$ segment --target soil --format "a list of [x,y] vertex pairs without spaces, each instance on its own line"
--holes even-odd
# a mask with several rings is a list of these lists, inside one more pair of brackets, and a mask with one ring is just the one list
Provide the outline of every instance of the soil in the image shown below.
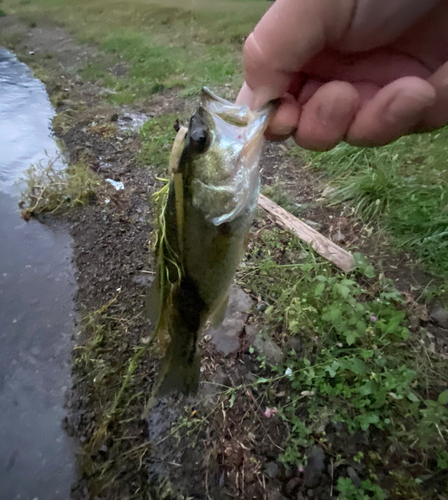
[[[264,393],[254,385],[237,390],[234,405],[224,404],[227,388],[255,382],[260,368],[250,350],[244,325],[239,333],[239,349],[226,355],[217,350],[210,335],[205,335],[202,342],[202,381],[199,394],[189,398],[174,396],[158,401],[145,419],[142,414],[150,394],[157,366],[157,353],[145,353],[121,399],[120,413],[112,413],[111,403],[118,393],[128,370],[129,360],[143,349],[150,333],[150,326],[144,311],[144,295],[153,275],[149,246],[154,230],[151,196],[161,186],[152,167],[139,162],[140,141],[137,126],[130,125],[140,118],[169,112],[183,115],[192,105],[170,92],[157,94],[132,108],[121,108],[108,103],[101,88],[80,78],[79,71],[87,62],[108,57],[96,48],[77,44],[62,28],[49,24],[30,26],[13,17],[0,18],[1,41],[34,69],[45,73],[44,83],[56,108],[55,133],[64,145],[69,162],[85,161],[101,176],[125,183],[123,192],[111,189],[83,209],[67,216],[74,241],[74,261],[77,271],[79,331],[73,356],[73,386],[67,397],[67,432],[80,440],[81,450],[79,457],[79,481],[73,487],[73,500],[129,498],[270,499],[331,498],[333,494],[330,486],[333,470],[320,447],[312,450],[308,468],[288,472],[277,460],[285,429],[282,421],[274,414],[268,419],[265,415],[266,405],[275,406],[277,396]],[[319,202],[326,180],[317,178],[298,159],[285,154],[285,145],[267,144],[262,162],[264,186],[279,184],[292,201],[301,206],[300,217],[319,224],[319,230],[329,238],[340,232],[344,236],[339,244],[363,249],[408,295],[419,323],[429,324],[426,309],[414,302],[413,289],[427,285],[433,278],[405,265],[411,259],[406,254],[393,256],[387,253],[385,239],[370,240],[366,229],[346,210],[326,207]],[[368,436],[356,435],[342,445],[359,451]],[[432,325],[432,331],[446,352],[448,342],[445,331]],[[111,65],[110,71],[118,76],[126,74],[127,67]],[[341,429],[328,429],[329,439],[340,434]]]

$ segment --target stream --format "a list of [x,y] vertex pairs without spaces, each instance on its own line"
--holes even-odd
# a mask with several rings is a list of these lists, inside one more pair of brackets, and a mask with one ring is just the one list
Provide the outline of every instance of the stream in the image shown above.
[[71,262],[72,257],[71,236],[65,227],[50,227],[33,220],[26,222],[20,218],[18,204],[21,186],[16,184],[29,165],[57,157],[59,150],[51,134],[50,124],[54,113],[42,83],[34,78],[28,67],[17,60],[13,54],[0,47],[0,338],[0,500],[68,500],[75,473],[75,458],[71,443],[62,428],[65,394],[70,385],[70,356],[73,334],[75,278]]

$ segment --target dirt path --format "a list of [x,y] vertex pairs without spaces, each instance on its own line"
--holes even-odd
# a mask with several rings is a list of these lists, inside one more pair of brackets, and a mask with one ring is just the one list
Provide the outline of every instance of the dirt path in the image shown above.
[[[242,310],[243,323],[223,352],[219,351],[211,335],[205,335],[203,343],[203,382],[199,396],[193,399],[171,398],[159,402],[147,419],[140,418],[155,376],[157,356],[145,354],[135,371],[129,385],[117,405],[113,403],[128,372],[129,360],[144,349],[150,327],[144,313],[144,293],[152,275],[148,244],[153,235],[151,196],[160,186],[154,169],[139,162],[140,141],[137,127],[142,113],[153,116],[169,112],[183,116],[191,104],[176,98],[172,93],[160,94],[140,105],[138,109],[126,109],[109,104],[104,97],[104,89],[83,80],[77,73],[88,61],[108,57],[92,47],[80,46],[60,27],[48,25],[31,27],[13,18],[0,19],[1,39],[43,79],[58,114],[54,122],[55,133],[64,143],[70,163],[84,162],[103,177],[123,182],[126,189],[114,193],[106,204],[103,198],[70,216],[78,284],[77,303],[80,321],[76,348],[73,355],[74,385],[68,399],[70,416],[66,423],[67,432],[79,438],[83,449],[79,459],[79,481],[73,488],[73,498],[78,500],[139,498],[174,499],[267,498],[274,500],[304,498],[302,491],[322,500],[330,498],[330,477],[317,458],[314,465],[323,479],[304,487],[303,470],[289,471],[276,461],[283,435],[287,432],[281,419],[263,417],[266,395],[253,384],[262,371],[250,348],[249,328],[243,328],[249,317]],[[365,248],[404,291],[413,285],[427,282],[431,279],[421,273],[413,273],[403,267],[406,255],[391,257],[386,253],[383,240],[370,240],[364,227],[340,209],[329,209],[316,202],[322,191],[322,184],[306,170],[297,158],[289,157],[280,146],[268,145],[263,160],[264,185],[286,194],[295,207],[301,205],[301,216],[314,222],[325,235],[339,238],[339,244]],[[228,404],[229,387],[240,387],[247,385],[245,396]],[[259,216],[254,230],[270,222]],[[109,68],[111,72],[127,71],[125,66]],[[236,309],[247,296],[236,300]],[[356,442],[348,442],[347,447],[355,447]]]

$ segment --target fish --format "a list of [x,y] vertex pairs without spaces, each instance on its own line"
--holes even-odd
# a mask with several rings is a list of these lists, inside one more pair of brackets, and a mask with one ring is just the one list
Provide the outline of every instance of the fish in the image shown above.
[[237,269],[246,250],[247,240],[260,190],[259,163],[266,129],[276,104],[270,103],[255,112],[247,106],[237,105],[219,97],[204,87],[202,91],[200,105],[192,115],[187,127],[180,127],[174,142],[169,162],[169,181],[162,193],[158,193],[158,230],[155,246],[156,276],[148,292],[147,302],[154,331],[163,345],[165,337],[169,339],[159,373],[155,392],[160,395],[175,391],[191,395],[197,391],[200,375],[200,354],[198,348],[198,338],[208,320],[217,328],[224,319],[230,289]]

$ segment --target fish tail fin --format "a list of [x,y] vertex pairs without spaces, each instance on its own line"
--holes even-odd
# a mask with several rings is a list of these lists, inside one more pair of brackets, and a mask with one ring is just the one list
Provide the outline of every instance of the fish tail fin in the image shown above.
[[165,357],[162,362],[157,387],[157,395],[164,395],[173,392],[181,392],[187,395],[196,393],[199,384],[200,372],[200,356],[196,353],[191,357],[187,357],[179,356],[174,347],[170,344]]

